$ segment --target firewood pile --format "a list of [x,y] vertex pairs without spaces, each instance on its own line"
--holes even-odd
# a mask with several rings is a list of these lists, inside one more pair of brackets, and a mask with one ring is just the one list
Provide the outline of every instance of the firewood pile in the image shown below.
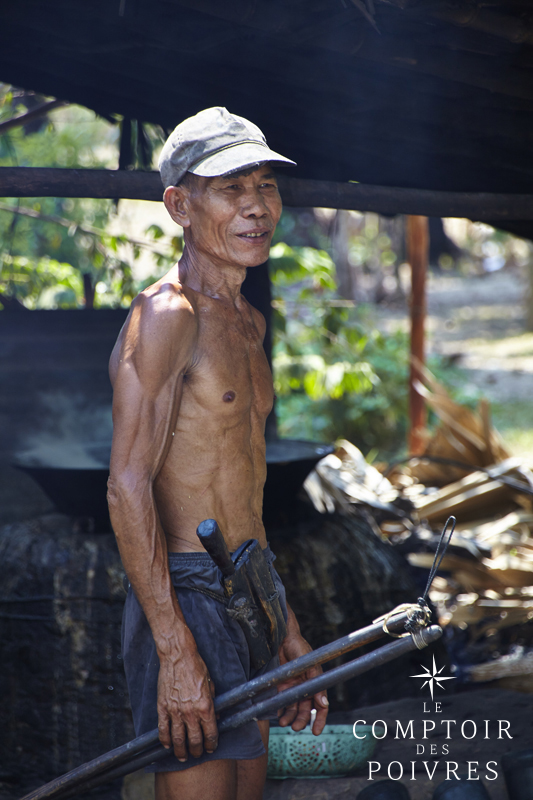
[[445,639],[457,676],[466,681],[483,682],[497,680],[504,686],[533,692],[533,475],[524,459],[512,457],[490,422],[490,408],[484,400],[476,412],[455,403],[427,370],[418,389],[439,419],[437,431],[427,439],[424,454],[397,464],[370,466],[353,443],[338,441],[336,452],[322,459],[303,485],[318,511],[365,516],[375,534],[391,543],[409,562],[423,589],[445,521],[451,514],[457,518],[456,530],[429,595],[441,625],[445,628]]

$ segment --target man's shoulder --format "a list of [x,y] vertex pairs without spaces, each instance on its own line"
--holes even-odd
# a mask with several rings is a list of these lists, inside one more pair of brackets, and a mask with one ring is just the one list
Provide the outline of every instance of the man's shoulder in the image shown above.
[[193,293],[182,285],[179,280],[170,273],[162,278],[139,293],[133,302],[131,307],[132,317],[138,316],[140,321],[148,324],[173,325],[189,325],[193,323],[196,311]]
[[194,299],[190,294],[178,281],[167,275],[141,292],[132,302],[130,313],[118,339],[112,358],[112,362],[119,357],[125,363],[131,360],[138,368],[142,366],[156,369],[175,361],[188,363],[194,351],[197,334],[197,316]]

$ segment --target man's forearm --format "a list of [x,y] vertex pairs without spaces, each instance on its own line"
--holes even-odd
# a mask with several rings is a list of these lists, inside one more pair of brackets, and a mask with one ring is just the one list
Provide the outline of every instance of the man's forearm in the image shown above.
[[157,706],[159,737],[162,744],[169,749],[173,746],[176,757],[181,761],[186,761],[188,752],[198,758],[204,749],[211,754],[217,748],[218,736],[213,703],[214,690],[206,665],[200,656],[193,636],[184,619],[170,576],[166,541],[153,499],[151,483],[144,481],[138,483],[139,493],[124,490],[124,486],[110,478],[108,494],[110,513],[124,567],[151,629],[159,660],[157,691]]
[[119,482],[110,478],[108,492],[110,516],[125,571],[149,623],[157,650],[160,655],[168,655],[172,652],[179,657],[183,649],[189,650],[195,647],[193,638],[187,626],[173,588],[168,565],[168,552],[165,538],[153,500],[151,489],[135,492],[121,490]]

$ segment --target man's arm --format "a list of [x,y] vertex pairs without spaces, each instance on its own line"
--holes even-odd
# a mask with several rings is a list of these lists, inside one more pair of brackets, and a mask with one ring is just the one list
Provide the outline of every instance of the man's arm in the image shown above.
[[173,745],[176,756],[184,762],[188,751],[197,758],[203,751],[212,752],[219,742],[212,698],[214,691],[206,666],[198,653],[194,639],[184,620],[169,574],[167,544],[154,501],[153,484],[171,446],[181,399],[184,373],[192,360],[196,338],[196,319],[187,298],[174,286],[167,284],[149,295],[140,295],[134,302],[118,355],[112,366],[114,382],[113,418],[114,428],[108,491],[110,515],[125,570],[150,625],[160,662],[158,689],[158,715],[160,740],[167,748]]

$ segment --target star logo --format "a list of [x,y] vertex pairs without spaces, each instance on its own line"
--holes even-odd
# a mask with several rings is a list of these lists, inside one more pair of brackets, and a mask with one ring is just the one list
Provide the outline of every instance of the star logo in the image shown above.
[[431,672],[427,667],[423,666],[425,672],[421,674],[409,676],[415,678],[423,678],[425,681],[420,688],[422,689],[428,684],[432,700],[434,696],[434,686],[436,685],[443,689],[446,688],[441,685],[442,681],[452,680],[456,678],[452,676],[449,677],[441,676],[444,666],[439,669],[436,666],[435,658],[433,655],[433,666]]

